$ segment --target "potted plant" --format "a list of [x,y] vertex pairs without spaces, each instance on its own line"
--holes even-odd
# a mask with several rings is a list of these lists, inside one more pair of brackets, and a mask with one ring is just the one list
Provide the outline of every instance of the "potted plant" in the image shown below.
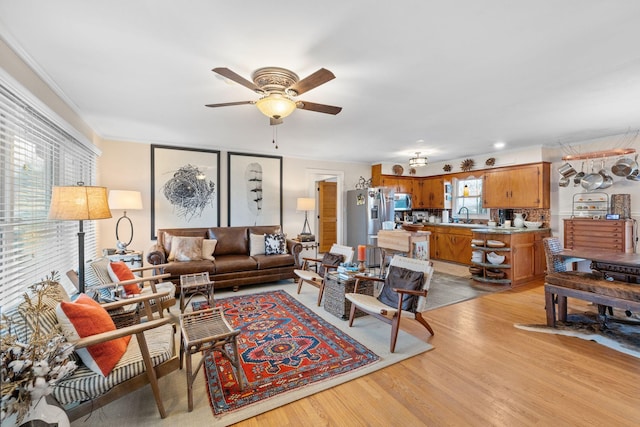
[[44,327],[43,318],[56,309],[47,300],[56,299],[60,288],[55,271],[49,276],[30,287],[30,293],[24,293],[24,301],[19,309],[32,330],[27,339],[20,339],[17,334],[13,320],[3,314],[0,333],[0,346],[1,410],[0,419],[3,425],[18,425],[35,416],[34,409],[38,406],[47,406],[45,397],[51,393],[57,382],[73,372],[76,368],[76,363],[68,357],[73,353],[73,345],[67,342],[57,325],[51,330]]

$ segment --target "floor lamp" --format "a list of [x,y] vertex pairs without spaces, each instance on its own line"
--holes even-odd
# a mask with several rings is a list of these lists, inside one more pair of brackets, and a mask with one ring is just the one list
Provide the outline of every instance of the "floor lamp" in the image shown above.
[[111,214],[108,203],[106,187],[84,186],[81,182],[76,186],[63,186],[53,187],[49,215],[49,219],[62,220],[79,220],[78,242],[79,260],[78,289],[80,293],[84,293],[85,287],[84,238],[83,221],[111,218]]
[[311,232],[308,221],[308,211],[312,211],[315,210],[315,198],[297,198],[297,211],[305,211],[305,219],[302,231],[298,236],[298,240],[303,241],[312,241],[316,238]]
[[[120,209],[124,210],[123,216],[119,218],[116,224],[116,237],[118,253],[126,253],[126,249],[132,241],[134,232],[132,221],[127,215],[127,210],[139,210],[143,209],[141,194],[139,191],[116,190],[109,190],[108,202],[110,210],[116,210]],[[129,223],[130,231],[130,238],[126,243],[119,238],[119,226],[121,221],[126,219]]]

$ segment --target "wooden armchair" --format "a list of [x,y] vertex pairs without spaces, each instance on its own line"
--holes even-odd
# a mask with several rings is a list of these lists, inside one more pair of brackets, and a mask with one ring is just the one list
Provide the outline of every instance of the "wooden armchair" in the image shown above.
[[315,258],[303,257],[303,264],[301,269],[294,270],[294,274],[298,277],[298,286],[297,293],[300,293],[303,283],[307,283],[319,288],[317,304],[320,307],[324,290],[324,277],[326,272],[331,269],[337,269],[340,263],[349,263],[353,260],[354,250],[352,247],[335,244],[333,244],[328,253],[324,254],[323,258]]
[[[141,277],[135,279],[113,282],[110,277],[107,270],[108,260],[104,259],[100,259],[93,262],[85,269],[86,273],[86,285],[85,292],[94,297],[103,302],[114,301],[114,295],[119,295],[122,287],[126,285],[137,284],[140,286],[142,295],[155,294],[155,298],[151,302],[153,310],[157,312],[157,307],[161,307],[160,311],[169,309],[175,305],[176,301],[174,284],[163,280],[170,276],[168,273],[155,274],[158,271],[162,271],[163,265],[157,265],[130,269],[134,274],[139,273]],[[78,288],[78,277],[76,271],[70,270],[66,274],[73,284]],[[149,276],[141,276],[146,271],[153,271],[153,275]]]
[[[434,331],[422,314],[426,305],[426,300],[433,272],[432,262],[395,255],[391,261],[385,278],[357,275],[353,293],[346,294],[345,298],[351,302],[349,321],[349,327],[353,325],[356,309],[363,311],[383,321],[392,325],[391,333],[390,352],[394,352],[402,315],[411,315],[434,336]],[[357,293],[359,284],[362,280],[383,282],[384,284],[377,297]],[[396,304],[392,306],[393,298],[397,300]]]
[[[79,367],[73,375],[59,382],[54,389],[54,396],[64,406],[70,420],[75,420],[123,396],[148,384],[150,385],[161,419],[167,416],[160,394],[158,379],[179,368],[179,356],[175,348],[174,328],[170,318],[162,316],[162,310],[158,312],[158,318],[154,318],[152,302],[157,296],[166,297],[168,292],[158,295],[151,293],[110,303],[102,304],[105,309],[112,309],[130,304],[142,304],[147,320],[139,324],[83,338],[75,343],[75,350],[130,335],[136,336],[129,343],[127,351],[112,373],[106,377],[93,373],[83,366]],[[75,402],[80,397],[80,403]]]

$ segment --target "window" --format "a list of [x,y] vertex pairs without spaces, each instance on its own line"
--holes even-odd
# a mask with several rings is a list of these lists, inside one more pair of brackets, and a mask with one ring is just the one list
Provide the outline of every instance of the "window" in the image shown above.
[[[65,272],[77,268],[79,223],[75,221],[55,221],[47,219],[52,187],[56,185],[73,185],[80,181],[90,186],[95,180],[97,151],[91,144],[79,140],[48,118],[54,116],[36,102],[27,101],[29,95],[21,95],[0,79],[0,306],[4,307],[17,301],[30,285],[42,279],[53,271],[57,271],[69,291],[74,289],[66,279]],[[85,259],[90,259],[96,254],[95,225],[92,221],[85,221]]]
[[468,209],[469,219],[489,219],[489,214],[488,210],[482,207],[482,187],[483,179],[471,177],[463,180],[454,180],[453,215],[454,218],[466,219],[466,214],[465,209],[460,213],[461,208]]

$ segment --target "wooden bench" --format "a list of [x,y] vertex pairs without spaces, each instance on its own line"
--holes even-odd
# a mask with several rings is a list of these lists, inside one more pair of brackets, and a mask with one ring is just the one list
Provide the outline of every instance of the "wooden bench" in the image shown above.
[[604,307],[614,307],[626,310],[640,311],[640,285],[626,282],[605,280],[602,275],[582,272],[560,272],[547,274],[545,278],[545,297],[547,325],[555,328],[556,318],[556,295],[558,308],[557,319],[564,322],[567,316],[567,297],[575,298],[589,301]]

